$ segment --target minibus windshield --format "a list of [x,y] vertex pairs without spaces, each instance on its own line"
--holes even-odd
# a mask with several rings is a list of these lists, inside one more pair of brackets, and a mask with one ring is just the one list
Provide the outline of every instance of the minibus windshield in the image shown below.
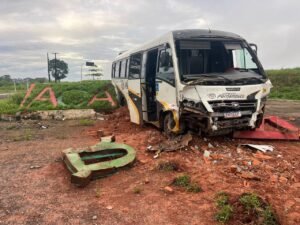
[[242,73],[246,74],[248,78],[250,73],[257,78],[263,78],[263,76],[258,65],[256,56],[243,41],[221,41],[215,40],[211,41],[185,40],[180,40],[178,47],[179,68],[182,80],[186,81],[196,79],[205,74],[206,78],[211,74],[213,78],[218,74],[231,80],[235,76],[242,77]]

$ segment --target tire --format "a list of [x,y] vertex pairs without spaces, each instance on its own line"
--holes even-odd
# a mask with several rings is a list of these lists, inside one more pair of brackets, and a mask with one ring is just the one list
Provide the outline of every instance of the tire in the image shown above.
[[163,122],[163,129],[164,133],[168,136],[171,136],[173,133],[172,129],[175,127],[175,122],[171,113],[167,113],[169,114],[165,115]]

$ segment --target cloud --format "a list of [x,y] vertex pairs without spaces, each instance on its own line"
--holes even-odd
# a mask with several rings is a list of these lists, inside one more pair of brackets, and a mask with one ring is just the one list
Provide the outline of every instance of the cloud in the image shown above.
[[164,1],[156,0],[149,1],[145,0],[71,0],[67,1],[49,0],[1,0],[0,11],[0,75],[9,74],[15,77],[42,76],[47,77],[47,52],[60,52],[58,56],[66,61],[69,65],[69,80],[80,80],[80,66],[87,60],[94,60],[105,65],[105,76],[109,77],[109,63],[120,51],[129,49],[174,29],[203,28],[219,29],[237,33],[245,37],[248,41],[257,43],[259,47],[258,54],[265,68],[275,68],[299,66],[300,58],[298,41],[300,37],[300,17],[298,12],[300,2],[295,0],[238,1],[230,0],[219,1],[189,0],[184,1],[178,0],[168,0]]

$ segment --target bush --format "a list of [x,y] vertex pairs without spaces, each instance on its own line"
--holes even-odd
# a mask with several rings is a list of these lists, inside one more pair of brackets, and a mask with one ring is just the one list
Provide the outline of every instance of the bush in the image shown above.
[[109,111],[113,109],[115,107],[112,107],[111,103],[107,101],[95,101],[94,103],[89,106],[94,109],[94,110],[98,112],[101,111]]
[[85,104],[89,101],[92,96],[88,93],[86,91],[74,90],[69,90],[71,91],[67,91],[62,94],[62,101],[64,104],[71,105],[77,105],[85,103]]
[[15,104],[11,99],[3,99],[5,100],[0,100],[0,114],[14,114],[19,111],[19,105]]
[[10,97],[12,102],[18,105],[20,105],[25,95],[25,93],[22,92],[14,94]]

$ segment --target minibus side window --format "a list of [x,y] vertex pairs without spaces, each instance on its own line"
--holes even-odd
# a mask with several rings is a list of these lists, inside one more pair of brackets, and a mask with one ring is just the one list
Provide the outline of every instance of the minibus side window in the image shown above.
[[125,77],[128,78],[128,67],[129,59],[126,59],[126,64],[125,73]]
[[112,65],[112,78],[115,78],[115,66],[116,66],[114,62]]
[[118,61],[116,64],[115,74],[115,78],[119,78],[120,64]]
[[159,55],[159,63],[157,71],[157,78],[159,78],[173,85],[175,85],[175,79],[173,63],[172,56],[172,52],[171,48],[168,48],[160,50]]
[[125,78],[126,74],[126,60],[125,59],[121,61],[121,69],[120,76],[121,78]]
[[129,71],[129,79],[139,79],[140,77],[141,71],[142,55],[141,53],[138,53],[130,56]]
[[121,61],[118,63],[120,64],[119,67],[119,77],[122,78],[122,72],[123,74],[122,70],[123,66],[123,62]]

